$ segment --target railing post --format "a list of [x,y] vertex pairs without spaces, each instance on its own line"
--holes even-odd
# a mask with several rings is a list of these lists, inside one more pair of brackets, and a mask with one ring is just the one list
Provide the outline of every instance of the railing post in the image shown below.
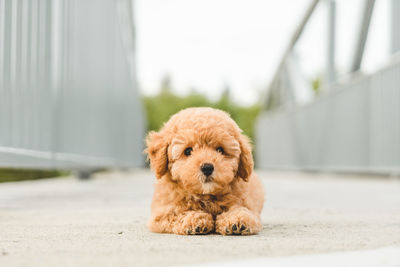
[[391,31],[391,53],[393,54],[400,51],[400,1],[398,0],[392,0],[391,3]]
[[365,6],[360,26],[361,27],[360,29],[355,51],[353,60],[351,68],[351,72],[355,72],[359,70],[361,66],[362,61],[366,42],[369,30],[369,27],[375,2],[375,0],[366,0]]
[[335,62],[335,53],[336,31],[336,0],[329,0],[329,5],[328,26],[327,51],[327,69],[326,73],[327,79],[327,83],[328,85],[333,83],[336,81]]

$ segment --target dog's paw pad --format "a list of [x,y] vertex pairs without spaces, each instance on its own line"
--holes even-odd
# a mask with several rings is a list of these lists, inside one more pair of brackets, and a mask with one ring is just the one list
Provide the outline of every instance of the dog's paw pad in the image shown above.
[[241,223],[237,224],[233,224],[232,227],[232,233],[235,234],[241,234],[246,228],[247,227],[243,224],[239,224]]
[[245,225],[242,225],[240,229],[240,234],[243,235],[247,235],[251,234],[251,229],[246,227]]
[[210,231],[209,230],[207,227],[203,227],[197,226],[195,230],[196,232],[196,234],[206,234]]
[[210,228],[198,226],[193,230],[194,229],[187,229],[186,232],[187,235],[197,235],[206,234],[211,231],[208,229]]
[[232,231],[235,232],[237,231],[237,227],[236,224],[233,224],[232,227]]
[[250,228],[245,225],[247,224],[243,224],[239,223],[237,224],[232,224],[225,228],[225,234],[228,235],[248,235],[252,233]]

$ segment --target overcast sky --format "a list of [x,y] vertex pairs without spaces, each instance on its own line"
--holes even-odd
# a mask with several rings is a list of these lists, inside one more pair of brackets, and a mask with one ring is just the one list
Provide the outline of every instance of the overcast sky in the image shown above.
[[[135,0],[135,16],[137,32],[137,55],[138,77],[141,90],[146,94],[153,94],[158,91],[161,78],[170,74],[176,93],[187,94],[192,87],[214,99],[218,97],[227,84],[231,87],[234,100],[246,104],[256,101],[260,91],[265,90],[295,29],[311,0],[140,0]],[[325,64],[327,9],[326,1],[322,1],[311,20],[303,37],[298,44],[297,50],[305,76],[312,78],[322,72]],[[340,72],[347,71],[354,46],[361,13],[363,0],[337,0],[337,64]],[[372,71],[384,63],[387,58],[389,48],[388,29],[388,16],[389,0],[377,0],[366,52],[365,70]]]

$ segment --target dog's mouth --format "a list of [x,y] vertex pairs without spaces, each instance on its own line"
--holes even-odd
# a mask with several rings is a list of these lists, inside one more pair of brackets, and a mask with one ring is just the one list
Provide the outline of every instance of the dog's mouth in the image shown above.
[[214,183],[210,182],[206,182],[208,183],[203,183],[202,186],[202,190],[203,192],[201,193],[205,194],[209,194],[214,192],[215,190],[215,188]]
[[205,176],[207,175],[201,175],[199,178],[200,182],[204,184],[211,183],[215,180],[214,179],[213,175]]
[[214,192],[215,186],[214,180],[214,176],[212,175],[207,176],[205,175],[200,175],[199,178],[199,180],[201,184],[202,193],[205,194],[209,194],[213,192]]

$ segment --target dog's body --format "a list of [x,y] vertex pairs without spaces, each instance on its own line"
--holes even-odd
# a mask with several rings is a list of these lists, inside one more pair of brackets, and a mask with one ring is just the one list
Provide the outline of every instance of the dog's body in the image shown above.
[[156,183],[151,210],[152,214],[148,225],[151,231],[163,233],[190,234],[204,234],[214,231],[221,234],[254,234],[262,229],[260,214],[263,206],[264,198],[263,186],[257,176],[252,173],[253,167],[253,161],[250,145],[247,139],[233,120],[225,112],[209,108],[189,108],[174,115],[159,132],[150,132],[147,141],[147,150],[152,168],[155,172],[158,179]]

